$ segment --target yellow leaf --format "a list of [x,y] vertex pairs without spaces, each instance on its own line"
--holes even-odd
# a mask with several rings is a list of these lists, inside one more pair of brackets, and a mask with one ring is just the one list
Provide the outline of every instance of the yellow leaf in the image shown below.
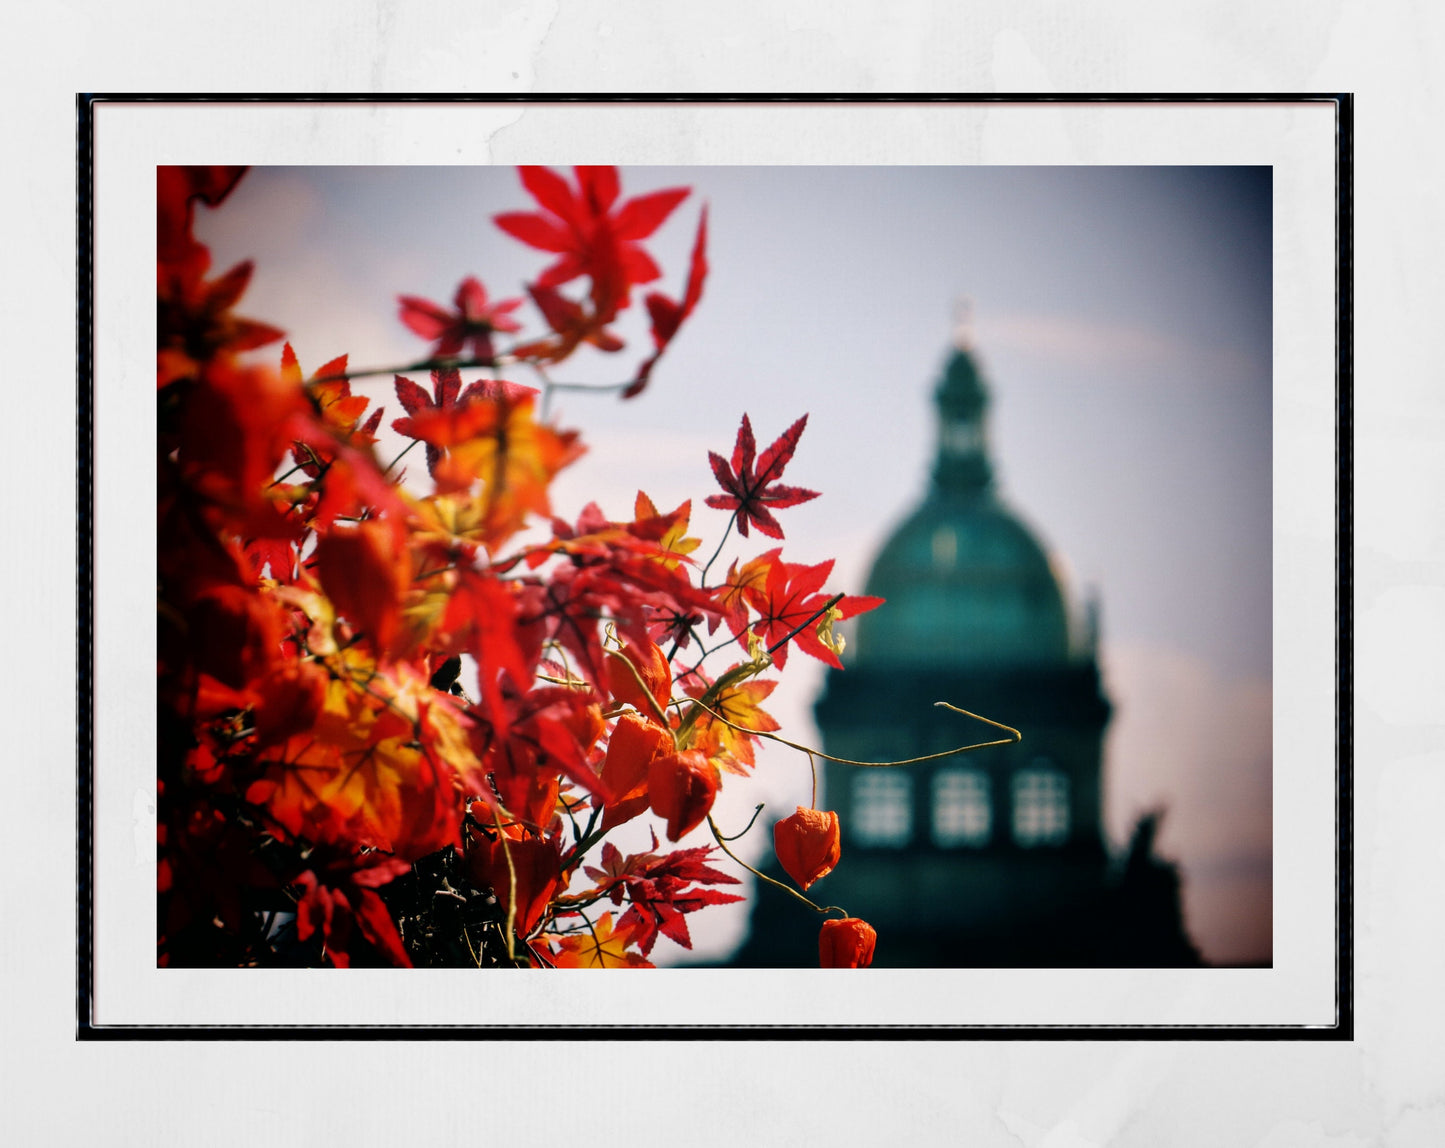
[[635,926],[627,926],[614,931],[611,912],[602,914],[590,930],[562,937],[557,941],[560,951],[552,958],[558,968],[649,968],[655,967],[639,953],[626,951],[635,931]]
[[[755,738],[742,730],[775,731],[781,728],[778,722],[760,707],[760,703],[772,693],[777,684],[776,680],[752,679],[724,688],[709,707],[727,721],[719,721],[704,710],[698,719],[695,746],[702,749],[725,771],[746,776],[755,764],[754,749]],[[705,691],[697,689],[698,696]]]

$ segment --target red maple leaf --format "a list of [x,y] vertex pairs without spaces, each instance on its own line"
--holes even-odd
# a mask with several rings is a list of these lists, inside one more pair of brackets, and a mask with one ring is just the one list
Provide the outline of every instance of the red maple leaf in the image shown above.
[[224,200],[247,170],[245,166],[163,166],[157,166],[157,233],[158,261],[162,264],[179,264],[196,258],[197,250],[205,250],[192,236],[194,204],[198,200],[214,208]]
[[[822,588],[835,562],[830,559],[814,566],[775,561],[770,567],[761,589],[751,588],[744,591],[747,601],[759,615],[751,630],[764,641],[779,668],[785,665],[789,643],[794,642],[806,653],[836,668],[843,668],[835,652],[826,645],[818,633],[818,626],[825,622],[824,609],[831,597]],[[835,605],[834,619],[846,619],[881,605],[885,599],[871,596],[844,596]]]
[[250,260],[241,263],[219,277],[207,279],[203,275],[209,264],[209,250],[197,244],[197,256],[183,265],[158,264],[157,305],[157,353],[158,389],[183,378],[191,378],[214,359],[263,346],[283,337],[281,329],[235,315],[232,310],[247,288],[254,268]]
[[282,335],[280,330],[230,313],[248,284],[252,267],[248,260],[220,277],[205,279],[211,263],[210,248],[193,238],[192,229],[195,202],[218,206],[230,193],[247,168],[214,166],[204,167],[161,166],[157,168],[157,348],[158,388],[195,375],[203,365],[221,354],[234,354],[266,344]]
[[[419,438],[414,417],[433,411],[453,411],[475,396],[504,399],[512,401],[537,393],[536,389],[503,380],[483,380],[472,382],[463,391],[459,369],[453,367],[430,371],[435,398],[412,380],[400,375],[393,376],[398,399],[409,416],[393,420],[392,428],[406,437]],[[435,468],[444,453],[441,448],[428,443],[426,447],[429,473],[435,478]]]
[[475,359],[490,361],[496,357],[491,337],[494,332],[516,333],[521,327],[509,314],[522,304],[521,298],[491,302],[483,285],[476,277],[468,277],[459,286],[454,297],[454,312],[423,298],[406,295],[399,297],[401,320],[408,328],[421,337],[435,342],[434,357],[458,356],[470,342]]
[[471,838],[466,849],[466,861],[470,875],[476,882],[493,890],[503,911],[514,913],[513,925],[518,935],[526,937],[546,915],[549,903],[561,884],[560,856],[555,841],[528,834],[521,826],[512,825],[500,830],[490,829]]
[[696,616],[697,625],[715,613],[710,591],[699,590],[690,583],[686,564],[670,566],[663,560],[669,553],[660,542],[637,536],[648,530],[633,531],[632,524],[610,522],[595,504],[587,505],[574,528],[560,519],[553,519],[554,540],[546,546],[534,548],[527,560],[534,568],[560,552],[570,556],[571,562],[554,569],[536,595],[540,613],[530,620],[546,624],[546,637],[558,639],[577,659],[577,668],[587,679],[605,689],[604,665],[598,626],[604,614],[612,618],[625,641],[642,646],[648,639],[660,640],[654,630],[656,623],[678,616]]
[[692,313],[700,299],[708,270],[706,254],[707,232],[707,209],[703,207],[690,263],[689,275],[683,299],[680,303],[658,292],[648,293],[645,301],[651,320],[651,332],[655,348],[654,353],[642,365],[634,381],[623,393],[622,398],[631,398],[641,393],[647,386],[652,370],[683,323]]
[[794,506],[818,497],[818,492],[782,485],[777,482],[791,458],[807,422],[807,414],[796,421],[760,456],[756,456],[756,445],[749,417],[744,413],[730,463],[714,452],[709,452],[709,460],[718,482],[728,494],[707,496],[705,504],[716,509],[735,510],[739,534],[748,537],[750,520],[764,534],[776,539],[783,539],[783,532],[770,510]]
[[593,279],[592,296],[596,311],[609,319],[628,302],[630,285],[654,282],[662,273],[639,243],[652,235],[690,191],[686,187],[661,190],[627,200],[613,210],[621,190],[616,167],[576,166],[576,192],[562,177],[545,167],[525,166],[520,169],[523,185],[543,210],[538,212],[511,212],[494,216],[494,222],[504,231],[532,247],[560,255],[541,275],[536,286],[554,288],[586,274]]
[[[468,715],[481,722],[480,739],[488,745],[481,756],[482,766],[508,813],[541,831],[551,821],[557,797],[559,774],[586,789],[604,803],[613,799],[611,788],[597,774],[592,763],[601,764],[601,757],[592,752],[604,729],[593,691],[559,687],[541,687],[518,697],[512,688],[504,688],[502,696],[509,709],[504,737],[499,726],[488,721],[485,713],[475,707]],[[492,798],[486,793],[481,795],[489,804]]]
[[320,879],[314,871],[306,870],[294,881],[301,894],[297,907],[296,923],[298,939],[305,941],[314,933],[320,932],[327,956],[336,968],[350,968],[350,940],[354,923],[379,954],[397,967],[409,968],[413,966],[385,904],[370,886],[385,883],[395,874],[391,871],[361,870],[347,878],[325,873]]
[[707,618],[703,613],[690,609],[663,608],[656,611],[648,625],[648,634],[654,641],[674,643],[679,650],[688,648],[698,628]]
[[[599,882],[598,891],[608,894],[617,905],[625,898],[632,903],[617,924],[636,928],[635,941],[644,955],[649,955],[659,932],[686,948],[692,948],[685,915],[711,904],[723,904],[745,900],[740,896],[702,887],[719,884],[740,884],[739,879],[705,864],[715,847],[688,848],[661,855],[654,852],[624,856],[608,841],[602,848],[603,869],[586,868],[587,875]],[[652,848],[658,848],[655,833]]]
[[451,641],[461,640],[477,662],[482,710],[500,736],[506,737],[509,718],[503,702],[503,674],[509,675],[511,683],[517,689],[525,688],[531,677],[534,659],[529,658],[518,637],[516,618],[519,607],[518,585],[466,567],[458,571],[458,581],[443,614],[443,628]]
[[554,288],[533,285],[527,288],[535,303],[558,338],[554,344],[532,343],[516,349],[515,353],[523,357],[539,353],[556,361],[564,358],[583,342],[590,343],[602,351],[611,353],[621,351],[625,345],[623,340],[604,327],[615,315],[615,309],[590,313],[579,303],[567,298]]
[[364,635],[378,655],[391,652],[401,627],[403,599],[411,583],[412,568],[409,554],[390,525],[374,518],[343,527],[336,524],[318,540],[315,551],[316,569],[329,599],[359,633]]
[[[774,548],[750,560],[739,569],[736,560],[732,563],[723,583],[714,589],[714,600],[722,621],[726,621],[734,636],[740,636],[748,625],[748,595],[760,593],[765,583],[771,566],[781,558],[781,548]],[[710,624],[709,633],[715,632],[719,618],[713,618]]]

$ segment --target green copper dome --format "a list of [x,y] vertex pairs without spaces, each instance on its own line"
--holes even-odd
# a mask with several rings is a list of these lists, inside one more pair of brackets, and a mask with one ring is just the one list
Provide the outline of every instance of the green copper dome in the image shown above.
[[1070,660],[1070,635],[1064,592],[1043,548],[1024,524],[1000,502],[994,491],[985,435],[986,388],[973,355],[962,349],[954,351],[934,396],[939,416],[937,451],[930,490],[922,503],[893,534],[874,563],[865,593],[886,597],[888,604],[859,618],[854,665],[880,668],[892,665],[914,667],[1035,666],[1061,664]]

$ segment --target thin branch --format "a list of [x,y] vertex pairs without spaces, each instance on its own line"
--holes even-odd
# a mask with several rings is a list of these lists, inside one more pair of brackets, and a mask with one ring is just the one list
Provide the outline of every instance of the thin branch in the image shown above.
[[609,393],[625,390],[632,385],[635,380],[629,380],[620,383],[604,384],[598,384],[575,382],[559,382],[549,381],[548,386],[554,390],[563,391]]
[[831,598],[819,609],[812,614],[809,618],[767,649],[768,654],[774,654],[789,641],[815,621],[831,610],[846,596],[842,593],[838,593]]
[[564,856],[560,866],[563,871],[569,869],[594,845],[605,836],[609,829],[604,828],[593,831],[590,829],[591,821],[589,821],[589,829]]
[[382,471],[383,476],[389,473],[421,440],[419,439],[413,439]]
[[434,370],[494,368],[508,362],[508,357],[504,355],[490,359],[430,358],[406,365],[356,369],[350,369],[340,373],[307,379],[307,386],[330,382]]
[[497,828],[508,870],[509,890],[505,937],[508,960],[515,964],[516,960],[514,945],[516,917],[517,877],[515,865],[510,850],[507,836],[502,827],[500,817],[500,806],[493,804],[494,823]]
[[739,839],[747,834],[765,807],[764,803],[759,803],[755,808],[754,813],[745,827],[738,834],[726,837],[724,840],[732,841]]
[[940,759],[975,750],[1017,743],[1022,739],[1021,733],[1013,728],[941,701],[935,702],[935,706],[946,708],[1009,733],[1009,738],[961,746],[941,752],[894,761],[861,761],[834,756],[820,750],[802,745],[767,731],[751,729],[733,722],[696,698],[693,704],[710,714],[717,720],[740,732],[778,742],[808,755],[811,759],[813,755],[841,764],[871,768],[891,768]]
[[[733,635],[710,649],[703,648],[702,652],[697,661],[691,668],[680,675],[679,679],[692,675],[696,675],[707,658],[731,645],[742,641],[741,635]],[[699,647],[702,648],[702,643],[699,639]],[[747,633],[746,629],[742,632]]]
[[462,922],[462,928],[463,936],[470,954],[475,965],[480,969],[481,963],[480,957],[472,945],[465,922]]
[[734,509],[730,517],[727,525],[715,551],[704,567],[699,577],[699,586],[705,586],[707,574],[719,555],[737,519],[738,509]]

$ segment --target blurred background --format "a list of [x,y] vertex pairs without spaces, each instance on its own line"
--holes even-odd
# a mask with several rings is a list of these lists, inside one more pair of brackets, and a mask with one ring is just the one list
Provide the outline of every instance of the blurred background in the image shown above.
[[[663,510],[693,499],[692,531],[710,554],[728,517],[701,504],[715,490],[706,451],[728,454],[745,411],[763,446],[804,412],[810,419],[785,481],[823,492],[819,499],[780,513],[787,561],[837,560],[829,588],[861,594],[886,542],[932,490],[941,441],[936,396],[963,355],[983,397],[975,418],[991,476],[986,495],[1041,549],[1066,612],[1072,656],[1087,646],[1107,713],[1099,729],[1097,825],[1098,850],[1085,861],[1107,883],[1122,875],[1142,817],[1156,813],[1150,853],[1176,878],[1183,927],[1202,960],[1219,965],[1271,962],[1271,567],[1271,180],[1269,168],[689,167],[624,169],[623,197],[680,184],[694,191],[647,246],[665,272],[656,288],[680,297],[700,207],[709,204],[711,269],[702,302],[636,400],[561,392],[552,406],[562,424],[582,430],[590,452],[554,484],[554,512],[571,520],[588,500],[625,519],[640,488]],[[476,274],[496,298],[516,297],[550,260],[494,227],[494,213],[534,208],[512,168],[314,168],[254,168],[219,211],[198,210],[197,235],[211,245],[217,270],[253,257],[257,271],[239,312],[284,328],[306,372],[345,352],[354,368],[400,365],[423,358],[428,348],[396,319],[399,293],[448,303],[462,277]],[[767,822],[810,800],[811,777],[805,756],[769,744],[751,779],[727,778],[716,813],[725,832],[739,831],[761,801],[766,814],[734,848],[754,865],[771,853]],[[812,707],[825,690],[824,666],[795,653],[767,707],[793,741],[821,745]],[[693,914],[691,952],[660,939],[657,963],[728,961],[749,930],[746,905]],[[619,356],[588,353],[555,372],[565,382],[622,382],[651,348],[643,315],[617,328],[630,344]],[[388,408],[382,425],[403,414],[386,375],[352,385]],[[1016,821],[997,815],[985,854],[1019,844]],[[868,862],[869,843],[859,841],[819,891]],[[757,555],[771,543],[731,538],[720,562]],[[531,332],[542,326],[530,302],[518,312]],[[869,658],[867,626],[849,651]],[[963,741],[985,731],[958,718]]]

